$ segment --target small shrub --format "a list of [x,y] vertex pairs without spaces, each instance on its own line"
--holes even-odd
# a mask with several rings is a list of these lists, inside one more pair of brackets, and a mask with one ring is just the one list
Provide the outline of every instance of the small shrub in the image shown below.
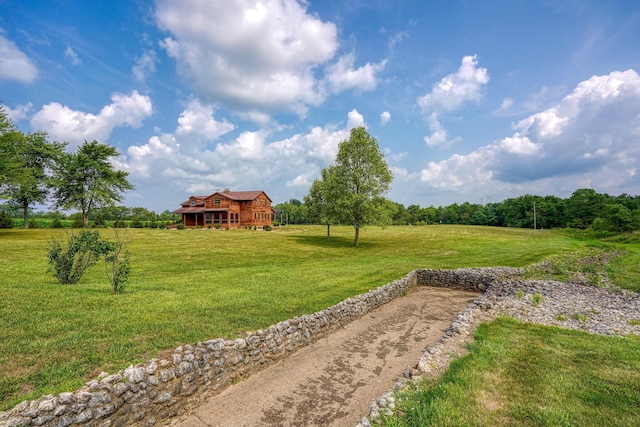
[[143,228],[143,224],[141,220],[138,218],[134,218],[131,222],[130,228]]
[[534,306],[538,306],[543,300],[543,296],[540,293],[536,292],[532,297],[532,303]]
[[0,228],[12,228],[13,226],[13,219],[7,212],[3,210],[4,211],[0,211]]
[[121,219],[117,219],[113,224],[112,227],[115,228],[126,228],[127,226],[126,222],[125,221]]
[[178,223],[176,227],[179,230],[184,230],[185,228],[184,224],[182,223]]
[[272,227],[268,225],[264,225],[266,226],[263,226],[263,230],[267,231],[271,231],[272,229]]
[[130,253],[127,248],[128,244],[128,240],[120,235],[117,229],[114,229],[115,237],[115,242],[101,241],[102,253],[104,253],[105,270],[111,284],[112,293],[123,293],[130,274]]
[[106,226],[104,216],[100,213],[98,213],[95,218],[93,223],[93,227],[97,228],[104,227]]
[[72,226],[72,228],[83,228],[84,226],[83,220],[81,216],[76,216],[73,221]]
[[59,218],[55,218],[52,222],[50,226],[50,228],[64,228],[64,226],[62,222]]
[[55,239],[51,240],[49,243],[48,253],[49,263],[55,274],[55,276],[61,284],[74,284],[78,282],[88,268],[95,264],[102,253],[103,249],[100,244],[100,236],[98,231],[83,231],[76,235],[72,233],[67,234],[66,248],[63,249],[62,244]]
[[571,318],[579,321],[583,323],[587,321],[588,320],[588,316],[584,315],[577,314],[573,314],[571,317]]
[[32,218],[28,221],[29,228],[32,229],[36,229],[40,227],[39,224],[36,219]]

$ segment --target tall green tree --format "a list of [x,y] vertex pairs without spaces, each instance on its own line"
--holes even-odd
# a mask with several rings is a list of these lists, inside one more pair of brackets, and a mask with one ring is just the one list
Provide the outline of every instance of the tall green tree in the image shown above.
[[337,223],[337,215],[334,204],[331,201],[335,196],[331,194],[331,189],[336,187],[331,181],[335,178],[334,167],[330,166],[321,170],[321,179],[315,179],[310,188],[308,195],[304,196],[304,204],[307,208],[307,213],[309,221],[313,223],[318,223],[327,226],[327,238],[330,238],[330,226]]
[[89,216],[92,209],[101,207],[110,206],[123,200],[123,193],[135,187],[127,181],[128,172],[116,170],[109,160],[120,155],[114,147],[94,141],[86,142],[78,148],[77,153],[66,153],[61,158],[56,167],[56,187],[55,192],[56,206],[66,209],[77,209],[82,213],[83,225],[86,229],[89,225]]
[[21,171],[21,160],[17,153],[16,140],[20,139],[22,134],[16,129],[12,121],[9,118],[0,104],[0,188],[15,181]]
[[13,181],[2,187],[1,195],[19,205],[23,213],[24,229],[29,227],[28,215],[30,207],[37,203],[44,203],[52,187],[51,173],[57,161],[63,154],[65,144],[47,141],[45,132],[37,132],[25,135],[18,133],[15,139],[16,145],[15,149],[20,163],[20,172]]
[[352,225],[355,231],[354,246],[359,244],[360,229],[366,225],[374,224],[379,225],[385,225],[391,222],[390,204],[382,202],[382,198],[388,191],[393,178],[392,173],[383,155],[378,146],[376,139],[370,136],[364,127],[358,127],[351,130],[350,138],[340,143],[335,161],[330,173],[331,177],[325,189],[329,203],[335,205],[335,215],[340,223]]
[[24,134],[13,127],[2,110],[0,114],[0,139],[2,147],[2,163],[6,169],[4,176],[0,183],[0,196],[20,206],[22,211],[24,228],[29,228],[28,216],[30,207],[37,203],[44,203],[51,188],[51,172],[57,160],[61,157],[64,150],[65,144],[48,141],[46,133],[40,132]]

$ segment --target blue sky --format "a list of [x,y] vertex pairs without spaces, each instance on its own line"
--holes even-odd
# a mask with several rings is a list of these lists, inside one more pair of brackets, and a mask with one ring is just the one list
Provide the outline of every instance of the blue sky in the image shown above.
[[322,168],[333,162],[339,142],[348,138],[351,127],[364,125],[379,144],[395,175],[389,198],[404,205],[437,206],[463,202],[482,203],[527,194],[568,196],[577,188],[594,188],[597,192],[640,194],[640,5],[636,0],[481,1],[285,0],[138,0],[134,1],[0,0],[0,103],[22,132],[46,131],[51,140],[66,141],[71,151],[85,140],[97,140],[115,146],[121,154],[114,166],[127,171],[136,189],[126,194],[124,204],[158,211],[173,210],[190,195],[210,194],[218,190],[265,190],[276,204],[292,198],[302,199]]

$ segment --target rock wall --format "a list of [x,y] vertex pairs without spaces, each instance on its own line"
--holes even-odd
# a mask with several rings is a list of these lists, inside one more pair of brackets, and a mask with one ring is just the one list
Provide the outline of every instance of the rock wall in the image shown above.
[[216,393],[224,387],[285,357],[291,352],[316,340],[356,318],[404,293],[417,284],[418,273],[412,271],[406,277],[360,295],[345,300],[324,310],[284,321],[265,329],[247,333],[245,337],[232,340],[220,338],[178,347],[168,358],[155,358],[145,363],[129,367],[113,375],[104,374],[86,384],[77,391],[45,396],[36,401],[25,401],[8,411],[0,412],[0,427],[34,426],[52,426],[59,427],[76,426],[99,427],[150,426],[164,424],[168,418],[182,413],[196,405],[212,393]]

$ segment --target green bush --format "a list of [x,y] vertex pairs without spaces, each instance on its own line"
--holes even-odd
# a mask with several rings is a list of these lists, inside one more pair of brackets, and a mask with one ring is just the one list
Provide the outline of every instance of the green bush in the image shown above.
[[107,226],[106,225],[105,220],[103,215],[101,214],[103,213],[98,213],[95,218],[93,223],[93,227],[98,228]]
[[141,220],[138,218],[134,218],[131,222],[130,227],[133,228],[143,228],[143,224]]
[[7,212],[3,210],[4,211],[0,211],[0,228],[12,228],[13,226],[13,219]]
[[271,231],[272,229],[273,228],[269,225],[265,225],[264,227],[263,225],[263,230],[267,231]]
[[121,219],[117,219],[113,224],[112,227],[115,228],[126,228],[127,226],[127,225],[125,221]]
[[35,218],[31,218],[28,222],[28,224],[29,228],[34,229],[36,229],[40,227],[38,222]]
[[128,244],[127,239],[122,237],[119,233],[117,229],[114,229],[115,237],[115,242],[102,241],[102,245],[104,256],[105,266],[105,270],[110,281],[113,293],[123,293],[130,274],[130,253],[127,248]]
[[59,218],[55,218],[52,222],[50,226],[50,228],[64,228],[64,226],[62,222]]
[[182,223],[178,223],[176,227],[177,227],[178,230],[184,230],[185,228],[184,224]]
[[104,248],[101,244],[100,236],[98,231],[81,231],[78,235],[72,232],[67,234],[66,248],[63,249],[62,244],[53,238],[49,243],[48,253],[49,263],[55,274],[55,276],[61,284],[74,284],[78,282],[88,268],[95,264],[102,253],[104,253]]

